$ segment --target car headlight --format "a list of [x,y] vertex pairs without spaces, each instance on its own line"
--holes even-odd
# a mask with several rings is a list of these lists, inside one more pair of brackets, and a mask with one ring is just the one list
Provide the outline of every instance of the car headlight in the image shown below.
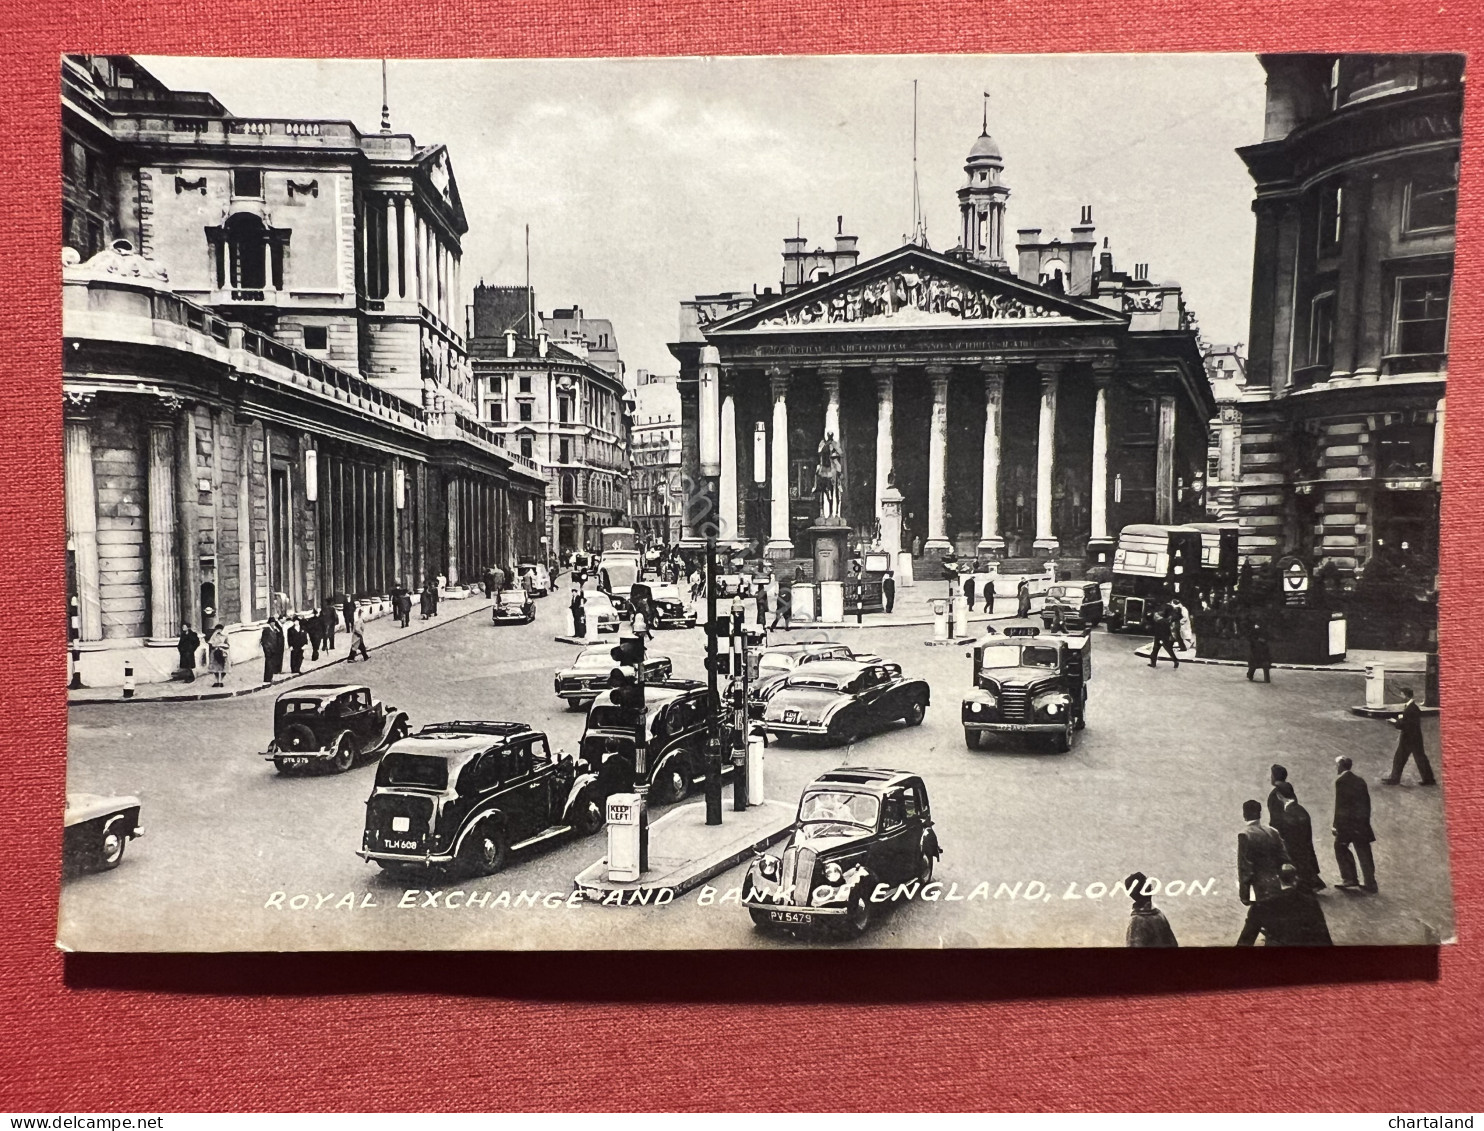
[[1061,705],[1059,702],[1054,701],[1046,705],[1046,709],[1047,713],[1054,716],[1060,713]]
[[770,855],[763,855],[759,862],[759,872],[763,877],[771,880],[777,878],[779,870],[779,862],[778,858]]
[[837,884],[841,881],[843,874],[842,870],[838,864],[834,862],[830,862],[825,865],[824,874],[827,881],[832,884]]
[[982,704],[978,702],[969,703],[969,711],[973,714],[978,714],[983,712],[984,708]]

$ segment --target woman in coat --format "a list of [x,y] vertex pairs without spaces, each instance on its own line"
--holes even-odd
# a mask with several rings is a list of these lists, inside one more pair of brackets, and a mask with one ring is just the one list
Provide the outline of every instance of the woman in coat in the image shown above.
[[1017,617],[1024,618],[1030,616],[1031,604],[1031,595],[1028,581],[1022,580],[1017,587]]
[[212,630],[207,639],[207,671],[212,677],[214,687],[222,687],[228,666],[229,650],[225,625],[218,624]]

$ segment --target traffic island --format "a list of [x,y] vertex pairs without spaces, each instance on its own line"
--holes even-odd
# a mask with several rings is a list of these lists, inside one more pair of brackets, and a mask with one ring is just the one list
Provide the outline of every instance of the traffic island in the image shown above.
[[726,806],[720,827],[705,824],[706,808],[704,800],[676,806],[649,825],[649,869],[636,881],[609,881],[607,856],[582,871],[574,880],[574,887],[585,899],[608,906],[662,905],[753,855],[787,834],[794,822],[795,806],[768,800],[739,813]]

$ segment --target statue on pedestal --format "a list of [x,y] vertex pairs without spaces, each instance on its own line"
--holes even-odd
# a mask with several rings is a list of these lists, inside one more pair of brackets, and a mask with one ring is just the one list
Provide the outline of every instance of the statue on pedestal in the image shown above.
[[840,518],[841,504],[841,479],[843,471],[842,454],[832,432],[826,434],[818,446],[814,490],[817,512],[817,521]]

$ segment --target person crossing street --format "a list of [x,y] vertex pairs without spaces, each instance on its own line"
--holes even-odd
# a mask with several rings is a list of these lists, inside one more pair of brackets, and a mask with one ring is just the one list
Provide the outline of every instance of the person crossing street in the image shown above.
[[1409,758],[1415,758],[1422,786],[1432,786],[1436,783],[1431,764],[1425,752],[1422,728],[1422,713],[1411,687],[1407,687],[1402,689],[1405,701],[1402,712],[1389,721],[1401,731],[1397,744],[1390,775],[1380,780],[1384,785],[1399,785]]
[[1149,667],[1156,668],[1162,646],[1177,670],[1181,662],[1173,650],[1172,636],[1174,614],[1168,605],[1156,610],[1153,617],[1153,641],[1151,646]]

